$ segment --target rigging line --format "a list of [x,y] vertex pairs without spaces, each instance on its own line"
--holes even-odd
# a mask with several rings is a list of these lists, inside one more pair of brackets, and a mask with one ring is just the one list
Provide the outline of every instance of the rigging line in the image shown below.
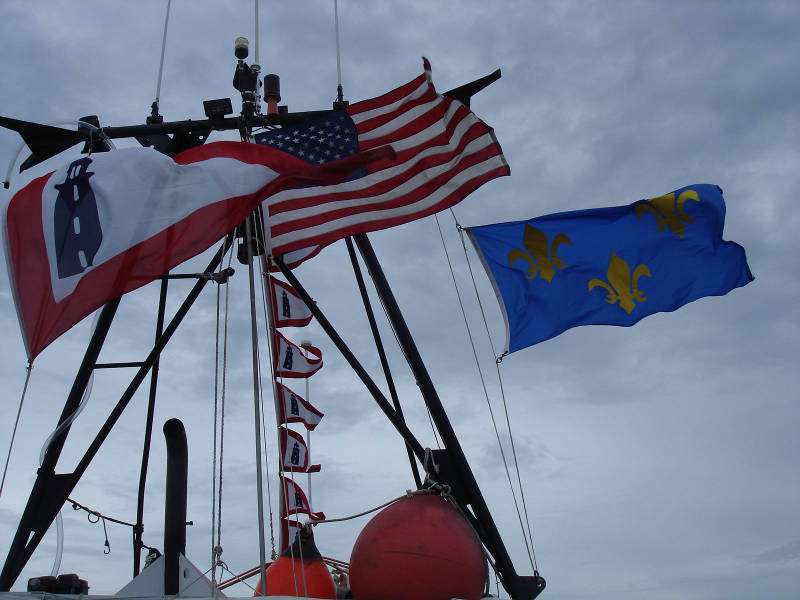
[[[277,327],[273,317],[277,312],[277,307],[273,305],[272,289],[270,288],[265,296],[268,304],[266,313],[269,335],[270,370],[272,382],[276,424],[276,430],[280,431],[282,423],[278,404],[283,401],[279,396],[279,379],[282,386],[283,378],[276,373],[278,348],[275,344]],[[268,282],[269,267],[272,262],[271,238],[265,226],[265,221],[268,217],[268,213],[262,213],[262,218],[257,219],[257,225],[264,241],[264,256],[262,260],[264,275],[263,280]],[[281,445],[281,439],[279,434],[277,441],[278,445],[277,462],[279,474],[283,470],[284,449]],[[284,502],[287,508],[289,504],[286,488],[282,483],[279,488],[279,502]],[[277,556],[274,547],[274,534],[273,537],[273,561]],[[281,515],[281,538],[283,538],[283,519]],[[287,538],[287,544],[292,543]]]
[[219,373],[220,351],[220,314],[221,292],[219,284],[216,289],[215,358],[214,381],[214,406],[213,429],[212,470],[212,493],[211,526],[211,539],[212,591],[216,596],[216,573],[217,551],[218,544],[215,536],[216,514],[216,504],[217,456],[218,430],[218,419],[219,411],[218,407],[219,395]]
[[7,470],[9,465],[13,447],[23,406],[27,391],[31,375],[33,364],[32,360],[29,359],[26,368],[26,376],[14,425],[2,477],[0,481],[0,497],[2,497],[2,493],[7,474]]
[[[276,427],[279,426],[277,405],[278,391],[274,370],[274,325],[271,318],[272,312],[272,289],[264,289],[269,285],[271,286],[268,263],[266,255],[267,237],[264,226],[263,207],[255,212],[259,217],[254,219],[257,233],[257,239],[265,240],[265,252],[260,259],[261,271],[260,279],[262,290],[262,309],[264,313],[264,321],[268,339],[267,344],[270,377],[276,414]],[[266,448],[266,435],[265,438],[265,452],[267,464],[267,471],[268,499],[271,546],[271,559],[274,560],[276,556],[275,542],[274,521],[269,470],[269,454]],[[282,460],[278,451],[278,461]],[[262,408],[262,421],[263,419],[263,406]]]
[[[114,523],[134,528],[136,524],[113,518],[103,514],[95,510],[81,504],[71,498],[67,497],[67,502],[71,503],[73,510],[77,511],[80,510],[87,512],[87,518],[90,523],[96,523],[100,520],[113,522]],[[95,520],[91,519],[95,516]]]
[[266,561],[264,530],[262,465],[261,446],[260,405],[260,398],[258,376],[258,344],[257,313],[255,305],[254,263],[251,242],[255,237],[251,225],[251,220],[249,216],[245,221],[245,240],[247,252],[249,289],[249,298],[251,322],[251,333],[253,376],[254,426],[255,442],[257,510],[259,532],[259,561],[262,566],[260,572],[262,589],[266,592],[266,578],[264,565]]
[[[218,388],[217,375],[219,368],[219,306],[220,286],[217,287],[217,339],[216,343],[217,351],[215,363],[215,418],[214,429],[216,454],[217,429],[219,429],[219,470],[213,481],[214,486],[212,504],[216,505],[216,516],[212,507],[212,589],[216,598],[218,590],[215,584],[216,567],[224,564],[221,559],[222,550],[221,539],[223,484],[224,446],[224,426],[225,418],[228,333],[230,276],[223,281],[225,286],[222,343],[222,368],[221,389]],[[230,269],[233,253],[233,244],[229,244],[228,253],[227,269]],[[217,426],[217,392],[220,396],[219,428]],[[215,471],[217,462],[215,457],[214,462]],[[219,482],[218,488],[216,485],[217,475]],[[213,531],[216,526],[216,537]]]
[[[398,347],[409,365],[411,364],[409,357],[400,341],[398,334],[391,320],[385,303],[380,293],[377,295],[387,321],[395,339]],[[437,447],[440,451],[443,448],[429,408],[423,396],[423,402],[425,405],[428,418]],[[416,382],[419,388],[418,382]]]
[[160,98],[164,60],[167,37],[171,0],[168,0],[165,18],[161,52],[160,58],[156,93],[153,107],[157,114]]
[[[263,449],[265,457],[267,490],[267,497],[269,510],[271,549],[271,557],[275,554],[274,532],[273,511],[271,499],[271,477],[269,463],[269,456],[266,432],[263,438]],[[262,430],[267,432],[264,410],[263,377],[260,362],[260,354],[258,372],[260,396],[260,414]]]
[[445,242],[442,230],[439,222],[438,215],[434,216],[451,276],[452,281],[455,289],[467,333],[473,353],[474,358],[492,423],[496,436],[503,464],[507,477],[523,537],[532,567],[534,562],[528,542],[528,540],[525,535],[525,529],[514,489],[508,464],[494,414],[489,397],[477,352],[459,289],[455,278],[454,271]]
[[[512,452],[521,498],[527,526],[527,532],[532,552],[532,566],[535,572],[538,572],[537,564],[535,556],[535,550],[530,523],[530,519],[528,514],[515,446],[513,432],[511,427],[509,414],[501,374],[499,367],[499,357],[495,362],[499,386],[507,424]],[[484,309],[480,297],[467,251],[464,239],[464,230],[460,226],[453,210],[449,209],[456,224],[475,293],[483,320],[485,329],[493,356],[497,356],[491,337]]]

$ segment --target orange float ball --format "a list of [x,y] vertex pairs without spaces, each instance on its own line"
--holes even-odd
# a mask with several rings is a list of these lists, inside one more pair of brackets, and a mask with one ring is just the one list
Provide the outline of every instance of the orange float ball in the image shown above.
[[[294,596],[324,599],[337,599],[337,593],[336,586],[330,573],[314,543],[312,534],[304,529],[296,536],[294,543],[278,557],[266,570],[266,587],[268,596]],[[253,596],[262,596],[260,577]]]
[[404,499],[384,509],[371,520],[358,536],[351,555],[349,572],[351,589],[354,600],[449,600],[453,599],[478,600],[483,596],[488,573],[480,541],[470,525],[452,505],[437,495],[421,495]]

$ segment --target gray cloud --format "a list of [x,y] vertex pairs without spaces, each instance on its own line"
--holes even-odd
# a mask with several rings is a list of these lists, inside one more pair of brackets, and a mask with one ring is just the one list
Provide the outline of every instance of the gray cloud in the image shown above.
[[[696,182],[716,183],[726,191],[726,237],[745,246],[756,281],[721,298],[704,298],[672,313],[650,316],[632,328],[582,327],[507,357],[500,364],[541,573],[549,580],[544,595],[565,598],[797,598],[797,442],[798,266],[798,141],[800,137],[797,78],[800,11],[793,3],[720,2],[470,2],[453,8],[442,3],[339,2],[344,93],[351,101],[376,96],[419,74],[423,55],[432,60],[434,84],[443,91],[502,67],[504,77],[473,99],[473,110],[496,130],[513,175],[490,182],[453,209],[463,226],[522,219],[558,211],[624,204]],[[52,123],[98,113],[103,124],[120,125],[143,121],[155,94],[164,2],[37,4],[13,0],[4,4],[0,41],[5,86],[0,86],[0,115]],[[435,222],[429,218],[370,236],[519,570],[530,570],[463,322]],[[310,338],[324,350],[326,367],[311,380],[311,401],[327,415],[313,436],[312,457],[324,465],[313,481],[314,507],[332,516],[352,514],[402,494],[412,483],[402,443],[317,325],[290,335]],[[180,415],[190,435],[190,557],[200,566],[210,558],[212,405],[214,396],[215,291],[210,285],[163,355],[156,423]],[[160,108],[166,119],[202,118],[202,99],[232,97],[233,38],[252,34],[252,6],[173,4]],[[246,270],[234,263],[228,365],[223,557],[235,571],[257,564],[252,399]],[[337,90],[331,3],[262,3],[261,65],[281,75],[283,101],[294,111],[328,107]],[[86,319],[43,352],[34,367],[0,510],[0,555],[4,555],[34,477],[39,447],[56,420],[89,336],[91,319]],[[76,499],[120,518],[133,518],[147,383],[143,385],[77,489]],[[341,241],[296,272],[381,387],[386,388]],[[129,533],[110,527],[111,556],[102,556],[102,532],[69,509],[65,511],[67,542],[62,572],[80,572],[96,593],[117,591],[131,575]],[[152,346],[157,283],[126,296],[101,360],[140,360]],[[9,437],[23,383],[25,359],[6,273],[0,279],[0,338],[6,359],[0,365],[7,396],[0,406],[1,442]],[[439,217],[495,414],[502,414],[495,367],[453,219],[445,212]],[[70,470],[133,374],[126,372],[98,372],[89,406],[74,427],[58,471]],[[436,446],[424,405],[378,305],[374,305],[408,421],[424,445]],[[146,505],[146,540],[160,546],[163,515],[163,443],[156,431]],[[316,528],[323,553],[346,559],[364,520]],[[503,322],[487,278],[468,249],[496,354],[504,341]],[[50,572],[54,542],[51,531],[22,578]],[[10,160],[20,138],[4,130],[0,132],[0,159]],[[269,471],[275,477],[274,417],[266,410]],[[175,310],[189,283],[171,282],[168,315]],[[16,184],[60,166],[60,157],[11,181]],[[203,255],[176,270],[197,273],[209,259]],[[303,394],[302,380],[288,384]],[[262,346],[262,374],[269,370]]]

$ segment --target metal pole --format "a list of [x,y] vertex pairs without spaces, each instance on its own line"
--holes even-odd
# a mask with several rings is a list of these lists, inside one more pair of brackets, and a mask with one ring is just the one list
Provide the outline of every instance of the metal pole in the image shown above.
[[[55,467],[70,429],[68,425],[62,432],[52,440],[47,450],[8,553],[0,578],[0,590],[9,591],[48,528],[64,501],[61,502],[45,524],[40,521],[42,513],[51,512],[48,493],[56,487]],[[71,416],[79,405],[84,393],[119,304],[120,297],[107,303],[102,310],[59,420],[59,426]]]
[[[0,578],[0,591],[8,591],[41,541],[50,525],[80,478],[87,468],[149,371],[153,363],[170,339],[207,282],[203,278],[196,283],[147,357],[72,473],[58,474],[52,473],[58,456],[48,451],[43,464],[49,465],[49,471],[40,470]],[[85,378],[86,382],[91,372],[91,365],[95,362],[119,299],[108,303],[102,313],[79,374],[68,401],[76,394],[79,401],[82,392],[76,393],[76,386],[85,366],[89,365]],[[230,234],[207,268],[208,273],[214,271],[234,239]],[[59,453],[64,441],[63,435],[55,439],[49,450],[58,449]],[[65,418],[72,414],[65,405]]]
[[410,447],[421,463],[425,456],[425,450],[409,429],[403,419],[398,416],[396,412],[375,383],[305,289],[280,257],[272,257],[276,264],[292,286],[302,298],[320,325],[360,379],[373,397],[381,409]]
[[535,574],[531,577],[522,577],[517,574],[503,542],[443,406],[377,258],[366,234],[362,233],[353,236],[375,284],[377,290],[428,408],[445,445],[446,451],[433,451],[433,458],[439,462],[439,481],[451,485],[465,515],[470,518],[468,504],[475,516],[469,519],[475,527],[484,545],[494,558],[496,567],[505,588],[514,600],[529,600],[536,597],[544,588],[544,579]]
[[[144,437],[137,501],[137,516],[133,534],[134,538],[133,545],[133,576],[136,577],[140,571],[143,525],[143,516],[147,473],[148,467],[153,425],[155,404],[160,361],[160,354],[154,362],[152,368]],[[163,331],[167,294],[168,278],[164,276],[161,281],[155,340],[161,336]]]
[[266,558],[264,526],[262,468],[260,414],[260,402],[258,344],[257,317],[255,302],[255,289],[253,259],[251,240],[253,240],[250,216],[245,220],[246,237],[245,244],[247,249],[250,295],[251,325],[252,357],[253,367],[254,417],[257,499],[257,508],[259,540],[260,573],[262,594],[267,595],[266,582]]
[[[401,419],[404,419],[399,399],[393,380],[383,344],[380,335],[361,271],[355,252],[351,237],[346,237],[346,244],[362,299],[373,336],[378,354],[385,376],[394,407]],[[413,476],[418,489],[422,487],[422,483],[417,464],[411,448],[406,443],[406,447]]]

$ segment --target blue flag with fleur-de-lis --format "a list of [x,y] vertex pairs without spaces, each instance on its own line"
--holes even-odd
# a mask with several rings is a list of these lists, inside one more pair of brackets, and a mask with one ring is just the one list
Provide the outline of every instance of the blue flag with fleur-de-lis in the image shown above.
[[572,327],[593,324],[628,326],[653,313],[673,311],[687,303],[705,296],[722,295],[753,280],[743,247],[722,239],[725,216],[725,204],[720,187],[703,184],[682,188],[668,194],[622,206],[558,213],[528,220],[467,228],[468,233],[489,275],[499,299],[507,325],[506,352],[512,352],[556,336]]

